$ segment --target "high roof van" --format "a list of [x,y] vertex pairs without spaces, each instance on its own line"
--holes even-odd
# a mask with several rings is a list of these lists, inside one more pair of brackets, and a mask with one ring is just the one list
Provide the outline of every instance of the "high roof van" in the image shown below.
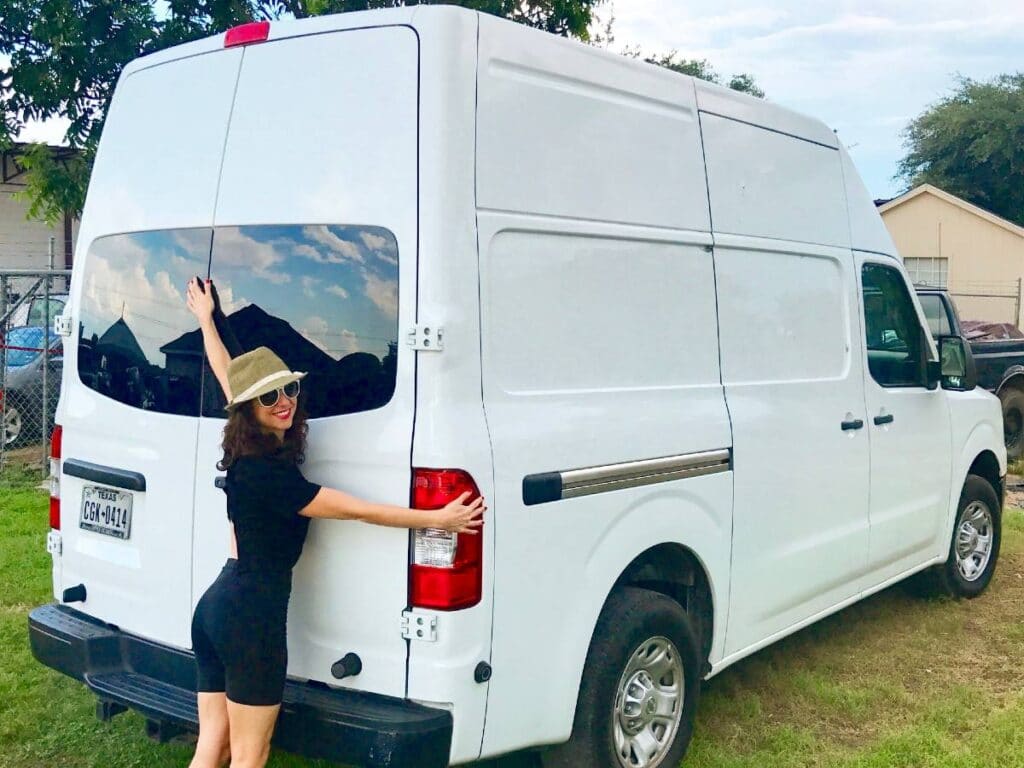
[[120,77],[101,141],[81,225],[69,304],[57,323],[67,349],[53,452],[50,550],[55,601],[30,614],[31,645],[39,661],[81,680],[97,694],[101,717],[138,709],[160,739],[196,727],[189,617],[228,552],[228,528],[218,463],[225,412],[183,295],[190,276],[211,276],[240,349],[271,346],[291,368],[310,372],[302,390],[310,422],[306,477],[385,504],[430,506],[472,487],[489,500],[482,536],[472,538],[316,519],[296,569],[288,624],[289,680],[275,742],[285,749],[351,764],[444,766],[539,746],[550,766],[675,766],[689,742],[701,680],[799,628],[920,571],[955,595],[974,596],[987,586],[998,556],[1005,457],[998,400],[974,386],[969,352],[960,338],[932,339],[899,257],[845,149],[826,125],[762,100],[465,9],[423,6],[250,25],[138,59]]

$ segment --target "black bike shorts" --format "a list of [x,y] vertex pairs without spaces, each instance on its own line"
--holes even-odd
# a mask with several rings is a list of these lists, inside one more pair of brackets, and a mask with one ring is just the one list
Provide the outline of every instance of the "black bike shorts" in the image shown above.
[[244,705],[263,706],[281,704],[287,669],[286,623],[291,578],[264,579],[237,572],[237,560],[230,559],[200,600],[194,613],[191,632],[197,668],[197,692],[225,692],[230,701]]

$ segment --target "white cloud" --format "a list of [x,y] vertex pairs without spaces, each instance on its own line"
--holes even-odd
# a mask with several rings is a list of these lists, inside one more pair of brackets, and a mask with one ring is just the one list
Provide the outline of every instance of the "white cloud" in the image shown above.
[[216,255],[213,267],[215,272],[219,267],[244,269],[257,277],[275,284],[290,283],[291,277],[286,273],[271,269],[284,259],[272,243],[258,241],[242,233],[241,229],[232,227],[217,230],[214,243]]
[[303,276],[301,279],[301,283],[303,292],[306,297],[311,299],[315,297],[315,287],[321,281],[311,276]]
[[398,293],[397,282],[380,278],[364,269],[363,275],[366,285],[366,294],[380,310],[389,316],[397,316]]
[[365,245],[371,250],[382,250],[391,248],[391,242],[386,238],[382,236],[376,235],[367,231],[360,231],[360,237]]
[[334,295],[339,297],[343,299],[349,299],[349,293],[342,287],[338,285],[329,285],[325,290],[326,292]]
[[[326,251],[318,251],[317,261],[332,263],[339,263],[347,261],[363,263],[364,258],[358,246],[350,241],[344,240],[333,233],[325,226],[308,226],[303,228],[303,235],[324,247]],[[301,255],[308,255],[306,252]]]

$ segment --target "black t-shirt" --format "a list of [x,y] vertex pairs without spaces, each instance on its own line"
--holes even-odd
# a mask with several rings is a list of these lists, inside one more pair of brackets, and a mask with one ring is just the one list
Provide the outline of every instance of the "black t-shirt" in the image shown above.
[[281,458],[245,456],[238,459],[228,468],[225,487],[228,517],[234,524],[238,548],[238,571],[255,575],[278,576],[289,574],[300,556],[309,526],[310,519],[297,514],[316,496],[320,486],[306,480],[293,462]]

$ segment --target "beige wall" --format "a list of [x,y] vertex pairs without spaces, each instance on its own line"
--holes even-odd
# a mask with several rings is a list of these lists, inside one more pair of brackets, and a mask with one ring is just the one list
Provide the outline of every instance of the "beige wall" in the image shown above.
[[11,268],[27,268],[44,269],[48,266],[49,238],[55,236],[56,268],[64,268],[64,232],[63,221],[52,227],[43,222],[26,220],[27,203],[13,196],[16,191],[23,189],[20,185],[0,184],[0,269]]
[[[1012,231],[981,215],[931,193],[925,192],[881,213],[902,258],[944,258],[948,260],[948,286],[963,319],[979,319],[1022,324],[1017,300],[1018,281],[1024,278],[1024,235]],[[1001,293],[1004,297],[988,296]]]

